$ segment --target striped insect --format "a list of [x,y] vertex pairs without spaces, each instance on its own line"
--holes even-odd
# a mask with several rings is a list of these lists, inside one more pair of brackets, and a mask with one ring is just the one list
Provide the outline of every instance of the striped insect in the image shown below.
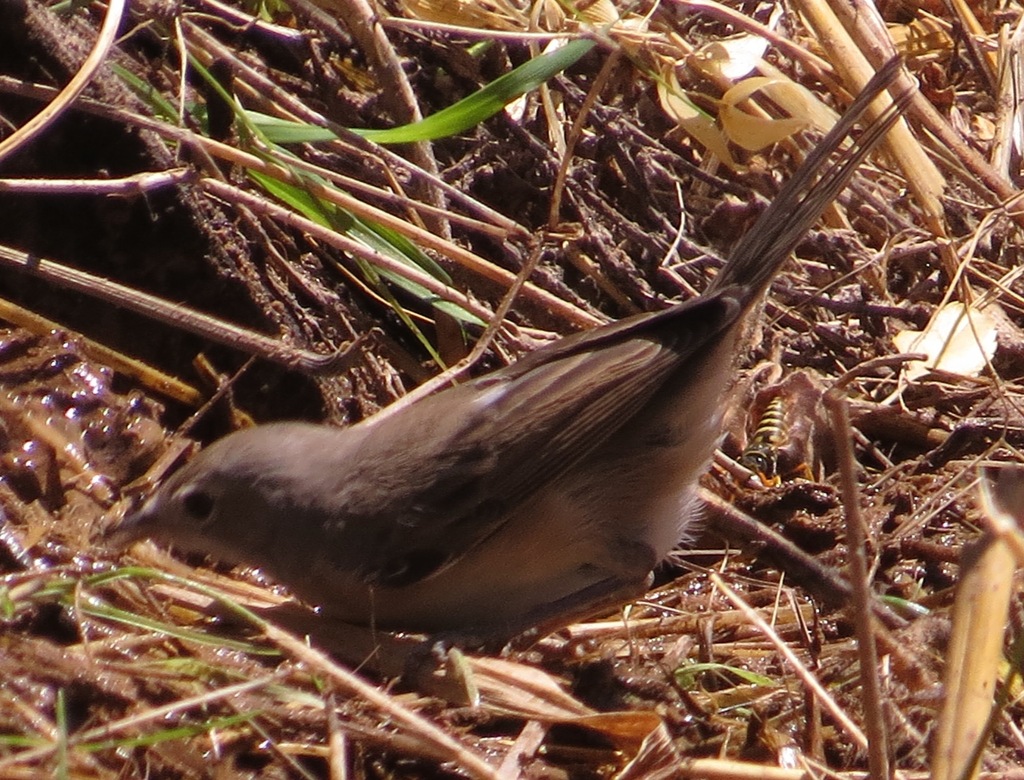
[[765,487],[775,487],[781,483],[778,467],[779,448],[787,439],[785,416],[785,401],[782,395],[777,395],[769,401],[753,436],[745,449],[738,459],[738,463],[753,472],[760,480]]

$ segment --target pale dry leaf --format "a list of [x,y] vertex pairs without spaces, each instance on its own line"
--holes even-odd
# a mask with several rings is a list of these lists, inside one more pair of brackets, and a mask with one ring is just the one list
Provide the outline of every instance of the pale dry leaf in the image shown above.
[[663,68],[657,86],[659,102],[663,110],[685,131],[731,168],[738,170],[743,168],[732,156],[725,137],[713,118],[694,104],[687,96],[677,80],[673,66],[669,64]]
[[887,28],[898,53],[903,56],[912,58],[933,57],[947,58],[952,53],[953,40],[944,24],[933,17],[924,16],[905,24],[891,24]]
[[[744,33],[710,42],[698,48],[691,57],[690,62],[713,79],[724,79],[732,84],[746,77],[759,67],[769,46],[769,41],[762,36],[749,33]],[[776,28],[783,14],[783,9],[780,3],[774,8],[766,26],[772,30]]]
[[[730,140],[748,151],[758,151],[782,140],[807,127],[811,121],[803,116],[810,113],[806,90],[793,82],[763,77],[754,77],[743,81],[728,90],[722,98],[720,112],[722,126]],[[792,116],[783,118],[774,118],[754,115],[741,109],[739,105],[757,92],[761,92],[777,102],[785,102]]]
[[592,3],[578,9],[579,16],[584,21],[596,26],[602,26],[614,24],[620,20],[620,15],[614,3],[609,0],[597,0],[597,2]]
[[966,307],[962,302],[952,302],[942,307],[924,331],[901,331],[893,338],[898,351],[909,353],[925,353],[928,360],[908,362],[905,369],[905,377],[911,382],[934,369],[965,376],[974,376],[981,372],[995,353],[997,341],[997,319],[985,311]]
[[768,41],[763,37],[752,35],[743,35],[712,42],[699,48],[691,57],[690,61],[712,78],[723,78],[732,83],[747,76],[757,68],[768,48]]
[[511,30],[522,30],[527,28],[529,20],[513,6],[505,2],[469,0],[403,0],[403,7],[407,14],[413,17],[433,22],[478,29]]

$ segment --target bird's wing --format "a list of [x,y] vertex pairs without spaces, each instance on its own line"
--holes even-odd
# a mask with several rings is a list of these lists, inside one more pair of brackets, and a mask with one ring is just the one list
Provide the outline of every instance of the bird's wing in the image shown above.
[[[900,63],[895,59],[881,69],[739,244],[706,295],[662,312],[630,318],[537,351],[512,366],[464,386],[438,394],[376,424],[366,446],[376,449],[366,461],[378,465],[405,442],[422,450],[404,458],[392,458],[394,468],[365,473],[363,482],[373,486],[362,501],[351,494],[349,508],[357,514],[371,513],[372,527],[380,529],[362,569],[367,580],[382,585],[406,585],[436,573],[494,532],[513,509],[555,479],[629,421],[675,371],[682,371],[701,351],[720,343],[721,333],[736,323],[769,282],[785,259],[900,114],[910,93],[902,94],[831,167],[829,161],[876,96],[895,81]],[[381,492],[391,497],[382,503]]]
[[[408,441],[431,450],[391,459],[392,468],[374,470],[373,488],[363,499],[351,495],[345,514],[361,516],[360,526],[381,529],[361,567],[367,579],[381,585],[407,585],[438,571],[497,530],[510,512],[556,479],[631,420],[671,375],[721,341],[722,332],[736,323],[743,310],[733,292],[728,290],[656,313],[637,316],[537,352],[507,368],[422,401],[375,425],[360,459],[377,464]],[[403,464],[419,464],[414,470]]]

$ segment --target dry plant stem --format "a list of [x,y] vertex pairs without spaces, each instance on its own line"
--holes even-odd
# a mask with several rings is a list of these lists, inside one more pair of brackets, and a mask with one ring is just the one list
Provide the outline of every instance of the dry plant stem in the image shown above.
[[260,31],[275,39],[289,44],[298,45],[305,42],[306,36],[302,31],[264,21],[218,0],[197,0],[198,4],[205,8],[211,15],[217,16],[229,23],[244,30],[255,29]]
[[[202,47],[193,47],[192,53],[207,65],[215,58],[230,61],[234,70],[236,91],[259,105],[270,107],[281,118],[328,128],[340,138],[336,141],[326,142],[328,146],[340,147],[341,152],[354,153],[364,158],[369,156],[388,170],[399,168],[408,173],[411,179],[433,190],[439,190],[444,200],[461,204],[473,212],[489,220],[497,227],[514,234],[528,235],[528,231],[510,219],[443,181],[438,174],[430,172],[389,150],[365,140],[313,110],[237,56],[235,52],[197,25],[187,24],[190,37]],[[315,169],[324,177],[339,177],[333,180],[350,182],[349,186],[382,197],[387,195],[373,187],[322,169]],[[446,205],[439,206],[406,201],[406,206],[447,219],[451,215]]]
[[37,277],[135,312],[175,327],[179,327],[209,340],[248,352],[289,368],[312,373],[330,373],[338,371],[349,357],[349,349],[342,349],[327,355],[291,347],[277,339],[254,332],[106,279],[7,247],[0,246],[0,264],[23,271]]
[[[949,125],[945,119],[925,97],[919,93],[913,96],[907,114],[920,123],[923,128],[934,135],[940,144],[953,153],[966,170],[966,175],[962,177],[963,182],[993,205],[999,205],[1004,202],[1011,202],[1020,195],[1019,191],[993,167]],[[1024,226],[1024,210],[1017,209],[1007,212],[1018,226]]]
[[[390,171],[401,170],[407,173],[411,179],[440,190],[450,203],[457,203],[503,230],[515,236],[528,236],[529,232],[519,224],[386,148],[367,141],[311,109],[241,60],[228,48],[200,28],[193,27],[194,38],[201,40],[208,51],[219,58],[230,58],[235,68],[235,91],[271,108],[282,118],[328,128],[338,136],[338,140],[326,142],[327,147],[340,153],[357,155],[364,159],[371,159]],[[296,159],[288,162],[298,167],[308,166],[309,170],[358,191],[362,191],[380,198],[395,197],[372,186]],[[402,205],[453,220],[457,217],[466,218],[437,207],[404,199]],[[0,85],[6,80],[0,76]],[[102,112],[102,106],[94,109]]]
[[956,780],[975,776],[994,718],[994,693],[1000,677],[1000,666],[1003,660],[1003,640],[1010,596],[1013,586],[1013,556],[1002,541],[988,536],[963,550],[962,563],[963,571],[953,610],[953,628],[946,654],[943,688],[945,694],[933,745],[932,766],[934,780]]
[[126,8],[127,0],[108,0],[107,10],[103,24],[97,36],[96,43],[75,75],[53,100],[39,113],[5,139],[0,142],[0,161],[10,156],[19,148],[38,136],[59,117],[62,112],[68,108],[88,85],[102,65],[115,41],[116,35]]
[[[673,777],[688,780],[808,780],[808,778],[827,778],[831,780],[867,780],[864,772],[837,772],[826,767],[813,765],[801,768],[782,768],[731,760],[702,758],[685,761]],[[1024,776],[1018,770],[985,772],[978,775],[978,780],[1024,780]],[[901,780],[932,780],[931,771],[900,772]]]
[[[204,355],[200,354],[193,359],[193,366],[199,374],[216,387],[214,392],[178,429],[177,433],[183,436],[189,434],[195,425],[199,422],[209,413],[213,406],[226,397],[240,377],[248,371],[253,365],[255,358],[251,357],[239,368],[226,379],[215,371]],[[237,409],[234,404],[230,402],[229,409],[233,428],[240,428],[249,427],[256,424],[249,415]],[[350,349],[358,348],[357,344],[353,344]]]
[[[291,172],[277,165],[265,163],[258,158],[218,144],[221,151],[233,158],[244,156],[248,167],[289,183],[301,183],[312,195],[348,209],[360,216],[394,229],[419,245],[441,253],[467,270],[507,289],[515,282],[515,275],[437,236],[377,209],[361,203],[334,189],[306,180],[297,181]],[[234,199],[245,202],[256,210],[264,212],[273,211],[285,219],[327,242],[377,263],[373,258],[380,255],[340,235],[267,201],[211,179],[201,182],[210,192],[224,187],[224,196],[230,203]],[[564,318],[576,328],[600,325],[600,320],[543,289],[527,283],[522,290],[523,296],[542,306],[551,313]],[[429,278],[425,278],[409,266],[397,264],[392,270],[424,285],[441,297],[463,306],[470,311],[484,312],[480,319],[487,319],[491,314],[461,295]]]
[[1008,181],[1020,181],[1016,174],[1010,174],[1011,162],[1016,151],[1014,138],[1019,135],[1019,124],[1017,108],[1023,97],[1020,92],[1022,85],[1022,52],[1024,52],[1024,17],[1021,17],[1008,40],[1004,33],[1000,35],[1000,57],[996,92],[996,129],[989,157],[992,166]]
[[673,6],[679,6],[688,10],[702,12],[733,25],[739,29],[763,38],[788,56],[804,65],[815,75],[829,82],[835,82],[835,73],[831,64],[768,27],[740,12],[712,0],[669,0]]
[[816,579],[817,597],[830,604],[841,604],[846,602],[850,595],[850,586],[832,570],[822,565],[792,542],[777,532],[738,510],[730,503],[705,488],[700,488],[699,495],[702,503],[714,508],[715,512],[721,515],[725,523],[723,527],[732,536],[764,544],[776,554],[781,554],[787,564],[806,571]]
[[[203,394],[196,388],[141,362],[76,333],[75,339],[88,357],[140,382],[145,387],[188,406],[196,406],[202,403]],[[55,331],[65,331],[70,330],[59,323],[49,320],[8,301],[0,298],[0,319],[26,329],[38,335],[43,335]]]
[[[416,122],[423,118],[414,92],[401,65],[399,58],[379,22],[378,13],[367,0],[330,0],[328,4],[334,6],[341,14],[347,27],[367,57],[380,82],[380,94],[395,121],[401,124]],[[429,141],[419,141],[409,145],[414,162],[434,177],[438,177],[438,168]],[[315,16],[329,27],[336,23],[307,0],[291,0],[292,7]],[[443,194],[429,186],[424,198],[437,208],[444,208],[445,204]],[[445,238],[450,238],[450,229],[443,220],[437,220],[432,229]]]
[[[279,162],[283,165],[321,177],[348,190],[364,194],[391,205],[425,215],[442,214],[453,223],[498,239],[526,240],[533,234],[527,228],[452,189],[445,189],[451,202],[460,202],[469,210],[479,214],[477,218],[447,210],[441,210],[392,191],[385,190],[299,158],[288,158]],[[354,154],[365,160],[368,150],[338,141],[330,141],[329,145],[339,147],[341,153]],[[396,177],[396,166],[388,159],[384,175],[391,179]],[[409,169],[409,163],[403,160],[399,167]],[[273,152],[270,159],[276,161],[280,158]],[[374,150],[384,156],[386,151],[378,148]],[[441,184],[442,190],[451,185]]]
[[522,776],[522,767],[525,759],[533,757],[540,748],[547,734],[547,727],[538,721],[530,720],[524,726],[512,746],[506,754],[498,770],[499,776],[504,780],[516,780]]
[[[846,19],[839,17],[841,3],[829,4],[821,0],[801,0],[798,4],[817,35],[822,46],[834,54],[833,59],[845,82],[856,92],[869,80],[874,70],[863,50],[875,51],[874,62],[882,62],[895,55],[895,49],[883,26],[879,34],[863,16],[877,17],[877,11],[861,4],[853,21],[847,18],[854,15],[851,8],[841,9],[848,12]],[[905,120],[900,119],[894,126],[884,141],[886,148],[896,159],[924,212],[928,228],[935,236],[946,236],[941,199],[946,183],[912,134]],[[911,89],[916,95],[917,87],[902,72],[895,87],[903,93]],[[856,39],[848,31],[853,24],[858,25]],[[888,103],[887,99],[876,102],[876,112]]]
[[478,686],[483,706],[491,711],[515,715],[524,719],[533,719],[545,722],[573,722],[592,717],[601,717],[599,713],[581,703],[570,694],[549,674],[541,669],[495,657],[467,657],[468,665]]
[[997,279],[973,267],[967,268],[972,284],[985,291],[978,299],[978,308],[982,308],[997,300],[1012,307],[1024,308],[1024,296],[1017,293],[1009,286],[1024,274],[1024,266],[1019,266]]
[[996,88],[998,64],[998,52],[991,50],[984,50],[979,42],[987,39],[988,35],[978,20],[970,4],[961,0],[949,0],[948,4],[950,8],[956,15],[966,34],[962,38],[963,43],[978,69],[987,94],[996,95]]
[[[509,237],[524,240],[531,235],[531,231],[513,220],[440,179],[431,179],[429,183],[442,191],[450,204],[457,204],[478,217],[474,218],[456,213],[447,208],[442,213],[451,222],[468,226],[490,235]],[[331,128],[340,138],[327,144],[336,151],[363,156],[373,155],[385,169],[388,176],[395,176],[398,171],[405,171],[412,179],[423,178],[428,174],[384,147],[379,147],[357,136],[347,139],[341,136],[349,134],[333,124]],[[379,190],[370,185],[318,167],[328,179],[356,190],[364,190],[382,199],[395,198],[400,205],[416,210],[428,215],[436,212],[434,207]]]
[[[1003,660],[1003,641],[1013,587],[1014,555],[1004,536],[990,531],[964,549],[961,564],[961,575],[952,612],[953,626],[947,650],[944,674],[944,699],[933,744],[932,768],[934,780],[952,780],[975,777],[994,716],[994,695],[1000,676],[1000,666]],[[1021,522],[1024,518],[1024,470],[1019,465],[981,469],[981,503],[990,526],[1013,526],[1019,538]]]
[[451,384],[460,377],[482,357],[498,332],[522,287],[539,262],[542,244],[538,241],[532,253],[520,271],[495,312],[489,319],[487,326],[469,354],[455,365],[429,380],[376,414],[372,420],[377,421],[384,419],[421,398],[431,394],[441,388]]
[[348,776],[348,768],[349,762],[347,740],[338,716],[336,698],[333,692],[326,694],[324,701],[327,721],[329,758],[328,757],[329,777],[333,780],[345,780]]
[[[628,616],[627,621],[613,620],[572,624],[559,633],[570,642],[576,644],[589,641],[606,641],[616,639],[631,641],[669,636],[698,634],[706,623],[706,618],[702,613],[695,614],[640,599],[635,604],[644,604],[658,613],[655,617],[639,618]],[[749,624],[746,615],[736,610],[716,609],[714,613],[714,625],[716,629],[728,630],[745,628]],[[809,603],[797,606],[795,612],[786,611],[776,615],[777,625],[784,624],[790,629],[815,618],[815,606]],[[728,643],[717,643],[715,648],[722,648],[725,653],[729,651]]]
[[[284,763],[286,770],[290,770],[290,773],[278,770],[282,776],[292,776],[306,780],[318,780],[311,770],[301,762],[298,757],[292,749],[294,743],[280,742],[278,734],[272,732],[260,722],[256,720],[251,720],[250,725],[255,737],[265,746],[268,753],[272,754]],[[314,747],[309,743],[299,742],[300,749]],[[318,745],[320,755],[326,755],[325,747]],[[305,755],[317,755],[317,751],[311,751]],[[235,711],[241,713],[236,706]]]
[[269,639],[310,669],[327,677],[338,690],[356,699],[370,704],[391,720],[418,738],[425,753],[442,761],[451,762],[470,777],[499,780],[495,770],[476,754],[422,717],[402,706],[399,702],[335,663],[325,654],[311,647],[300,639],[268,622],[261,622],[261,626]]
[[289,226],[304,232],[336,248],[365,260],[376,267],[402,276],[424,287],[430,292],[445,300],[458,305],[481,319],[489,319],[492,313],[485,307],[413,266],[393,259],[357,241],[323,226],[269,200],[214,179],[203,179],[200,183],[205,191],[233,206],[241,205],[258,214],[274,219],[280,225]]
[[[112,739],[130,730],[134,730],[150,722],[160,721],[195,708],[200,708],[272,684],[278,677],[274,674],[236,684],[176,701],[91,728],[78,731],[67,737],[67,747],[73,747],[80,744]],[[0,758],[0,770],[9,769],[28,762],[37,762],[58,750],[58,745],[44,745]]]
[[[681,764],[677,777],[681,780],[806,780],[817,777],[828,778],[847,778],[846,774],[825,772],[815,773],[803,768],[784,768],[724,759],[687,759]],[[855,780],[862,780],[863,775],[858,773]]]
[[[189,51],[208,67],[215,60],[229,60],[234,75],[233,86],[239,94],[245,94],[248,99],[291,121],[310,123],[322,128],[329,123],[326,119],[310,110],[292,94],[278,86],[238,56],[237,52],[226,46],[196,24],[186,21],[185,26],[191,46]],[[443,203],[439,206],[415,202],[374,186],[295,158],[282,163],[289,167],[303,170],[395,206],[414,210],[426,218],[433,216],[435,222],[459,221],[473,229],[502,237],[510,230],[517,229],[525,235],[526,230],[505,217],[492,226],[452,214]],[[435,174],[428,173],[398,157],[401,167],[422,174],[413,178],[428,188],[452,196],[452,188],[447,188]],[[375,157],[381,157],[382,148],[374,147]],[[366,149],[356,151],[360,157],[366,157]],[[493,217],[494,213],[488,211],[484,216]],[[208,149],[214,155],[216,149]],[[277,153],[271,153],[271,160]],[[387,160],[393,166],[394,160]]]
[[[83,98],[77,106],[91,113],[154,131],[162,136],[195,146],[216,158],[249,168],[289,183],[302,183],[315,196],[340,206],[363,218],[392,228],[421,246],[432,249],[470,271],[503,287],[510,285],[515,275],[454,244],[347,195],[339,190],[304,180],[298,181],[291,170],[230,146],[153,119],[121,110],[113,110]],[[573,328],[590,327],[601,324],[601,320],[547,291],[528,283],[523,290],[523,297],[566,321]],[[50,88],[26,84],[0,76],[0,85],[14,94],[38,97],[53,93]],[[289,160],[287,165],[299,169],[307,169],[332,179],[331,173],[296,160]],[[529,237],[529,231],[502,217],[503,227],[511,226],[509,233],[516,237]],[[409,170],[420,170],[410,167],[407,161],[401,161]]]
[[[942,481],[931,494],[904,519],[900,526],[891,536],[892,541],[899,542],[912,537],[931,522],[934,518],[957,503],[966,500],[973,491],[973,486],[964,486],[964,478],[987,458],[991,457],[999,449],[999,442],[994,442],[988,450],[967,463],[962,469]],[[1005,421],[999,424],[1005,427]]]
[[[963,182],[993,204],[1009,201],[1019,194],[1017,189],[996,170],[950,126],[949,122],[938,111],[918,90],[914,89],[906,116],[933,135],[942,146],[951,151],[966,169],[968,174],[962,177]],[[834,4],[837,11],[843,12],[846,25],[852,29],[864,23],[864,19],[877,19],[877,12],[870,8],[865,8],[858,0],[847,6],[841,3]],[[909,76],[901,73],[894,88],[902,90],[908,88]],[[1009,214],[1019,226],[1024,226],[1024,210],[1015,210]],[[877,51],[870,59],[876,64],[884,61],[888,55]],[[868,33],[861,38],[871,38]]]
[[875,780],[885,780],[891,776],[888,733],[878,671],[878,658],[872,616],[872,600],[870,592],[864,523],[860,510],[856,476],[856,466],[849,434],[851,428],[848,405],[838,392],[831,391],[824,394],[823,401],[829,415],[841,481],[853,602],[861,685],[864,703],[864,715],[868,739],[868,758],[871,777]]
[[182,184],[193,176],[193,172],[185,167],[171,170],[155,172],[145,172],[122,178],[110,179],[0,179],[0,194],[18,194],[35,193],[51,195],[88,195],[133,197],[157,190],[165,186]]
[[[265,174],[289,183],[302,183],[314,195],[351,211],[358,216],[390,227],[420,245],[438,252],[467,270],[506,288],[514,281],[515,275],[456,245],[347,195],[335,189],[304,180],[298,181],[291,171],[254,155],[153,119],[121,110],[113,110],[83,98],[78,106],[91,113],[110,118],[150,130],[183,143],[196,145],[213,156]],[[522,297],[565,321],[569,327],[578,329],[600,325],[602,320],[547,291],[529,283],[523,286]],[[52,93],[52,89],[35,85],[27,85],[0,75],[0,86],[15,94],[38,97]],[[523,227],[516,226],[515,235],[530,235]],[[296,167],[303,167],[299,161],[288,161]]]
[[[172,438],[165,449],[150,466],[144,474],[121,488],[121,498],[107,511],[108,527],[113,518],[121,519],[134,503],[133,499],[153,491],[163,479],[195,452],[196,446],[194,442],[178,438]],[[164,560],[174,561],[173,565],[182,566],[168,555]]]
[[591,109],[598,99],[602,90],[621,59],[621,49],[615,48],[610,53],[593,83],[574,121],[568,136],[553,187],[549,212],[548,229],[554,231],[560,223],[561,202],[569,167],[572,161],[575,146]]
[[[224,60],[230,62],[234,71],[236,91],[259,105],[271,104],[276,114],[293,121],[307,122],[322,127],[329,124],[327,120],[309,109],[294,96],[288,93],[244,61],[238,58],[237,53],[196,24],[186,21],[183,26],[187,28],[190,44],[189,51],[208,67],[214,60]],[[407,203],[428,217],[434,217],[431,221],[442,237],[448,238],[450,231],[447,225],[449,214],[444,195],[451,195],[451,190],[443,185],[437,174],[403,160],[403,167],[420,175],[412,177],[430,196],[431,203]],[[373,192],[378,192],[370,185],[352,184],[353,188]],[[322,175],[330,175],[325,170]],[[382,198],[390,193],[383,193]]]
[[493,29],[477,28],[420,19],[410,19],[394,17],[388,17],[380,20],[381,27],[411,32],[432,31],[448,33],[462,37],[492,40],[505,40],[510,42],[527,43],[533,42],[544,43],[554,40],[567,40],[579,38],[579,32],[509,31]]
[[[998,475],[999,469],[982,469],[983,476],[989,481],[982,484],[982,495],[985,519],[988,533],[1003,542],[1013,554],[1017,568],[1024,570],[1024,509],[1021,508],[1024,502],[1021,496],[1016,494],[1024,485],[1024,475],[1019,468],[1002,467],[1015,473],[996,483],[998,489],[994,491],[992,482],[1000,479]],[[995,501],[995,496],[999,496],[999,500]],[[1011,481],[1016,476],[1016,482]]]
[[[438,209],[434,207],[411,199],[407,196],[398,192],[388,191],[308,162],[304,160],[297,159],[287,161],[290,167],[319,176],[351,192],[360,192],[397,209],[404,209],[423,218],[431,216],[443,216],[448,222],[462,226],[471,231],[502,240],[507,240],[511,237],[521,240],[529,239],[530,233],[525,228],[508,220],[502,220],[503,224],[495,224],[494,220],[486,222],[480,219],[451,211]],[[385,173],[389,180],[395,181],[395,171],[389,167]],[[362,150],[357,150],[358,155],[364,154]],[[346,147],[346,151],[352,151],[350,147]]]
[[[714,509],[718,524],[733,537],[738,537],[764,546],[776,560],[779,567],[790,572],[800,572],[801,585],[817,598],[830,605],[847,605],[851,596],[851,586],[833,569],[823,564],[777,532],[738,510],[728,502],[703,487],[699,493],[701,501]],[[879,620],[891,627],[905,626],[906,621],[895,614],[884,604],[876,603],[871,607]]]
[[745,603],[740,595],[733,591],[717,573],[712,573],[710,578],[712,582],[726,597],[771,643],[790,665],[800,678],[821,702],[826,711],[835,719],[839,728],[850,737],[858,748],[868,751],[868,741],[865,735],[849,717],[800,660],[758,612]]

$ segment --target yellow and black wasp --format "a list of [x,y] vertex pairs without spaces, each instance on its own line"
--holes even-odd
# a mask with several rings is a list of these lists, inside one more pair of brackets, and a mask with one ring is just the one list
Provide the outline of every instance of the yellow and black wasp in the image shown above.
[[813,480],[813,472],[809,464],[816,461],[817,407],[820,391],[805,375],[798,373],[789,377],[783,384],[773,389],[775,393],[765,405],[755,431],[737,462],[755,474],[764,487],[777,487],[784,480],[799,478]]
[[765,487],[776,487],[782,482],[778,472],[778,450],[785,440],[785,403],[782,396],[775,396],[767,405],[755,433],[738,459],[738,463],[753,472],[761,481]]

